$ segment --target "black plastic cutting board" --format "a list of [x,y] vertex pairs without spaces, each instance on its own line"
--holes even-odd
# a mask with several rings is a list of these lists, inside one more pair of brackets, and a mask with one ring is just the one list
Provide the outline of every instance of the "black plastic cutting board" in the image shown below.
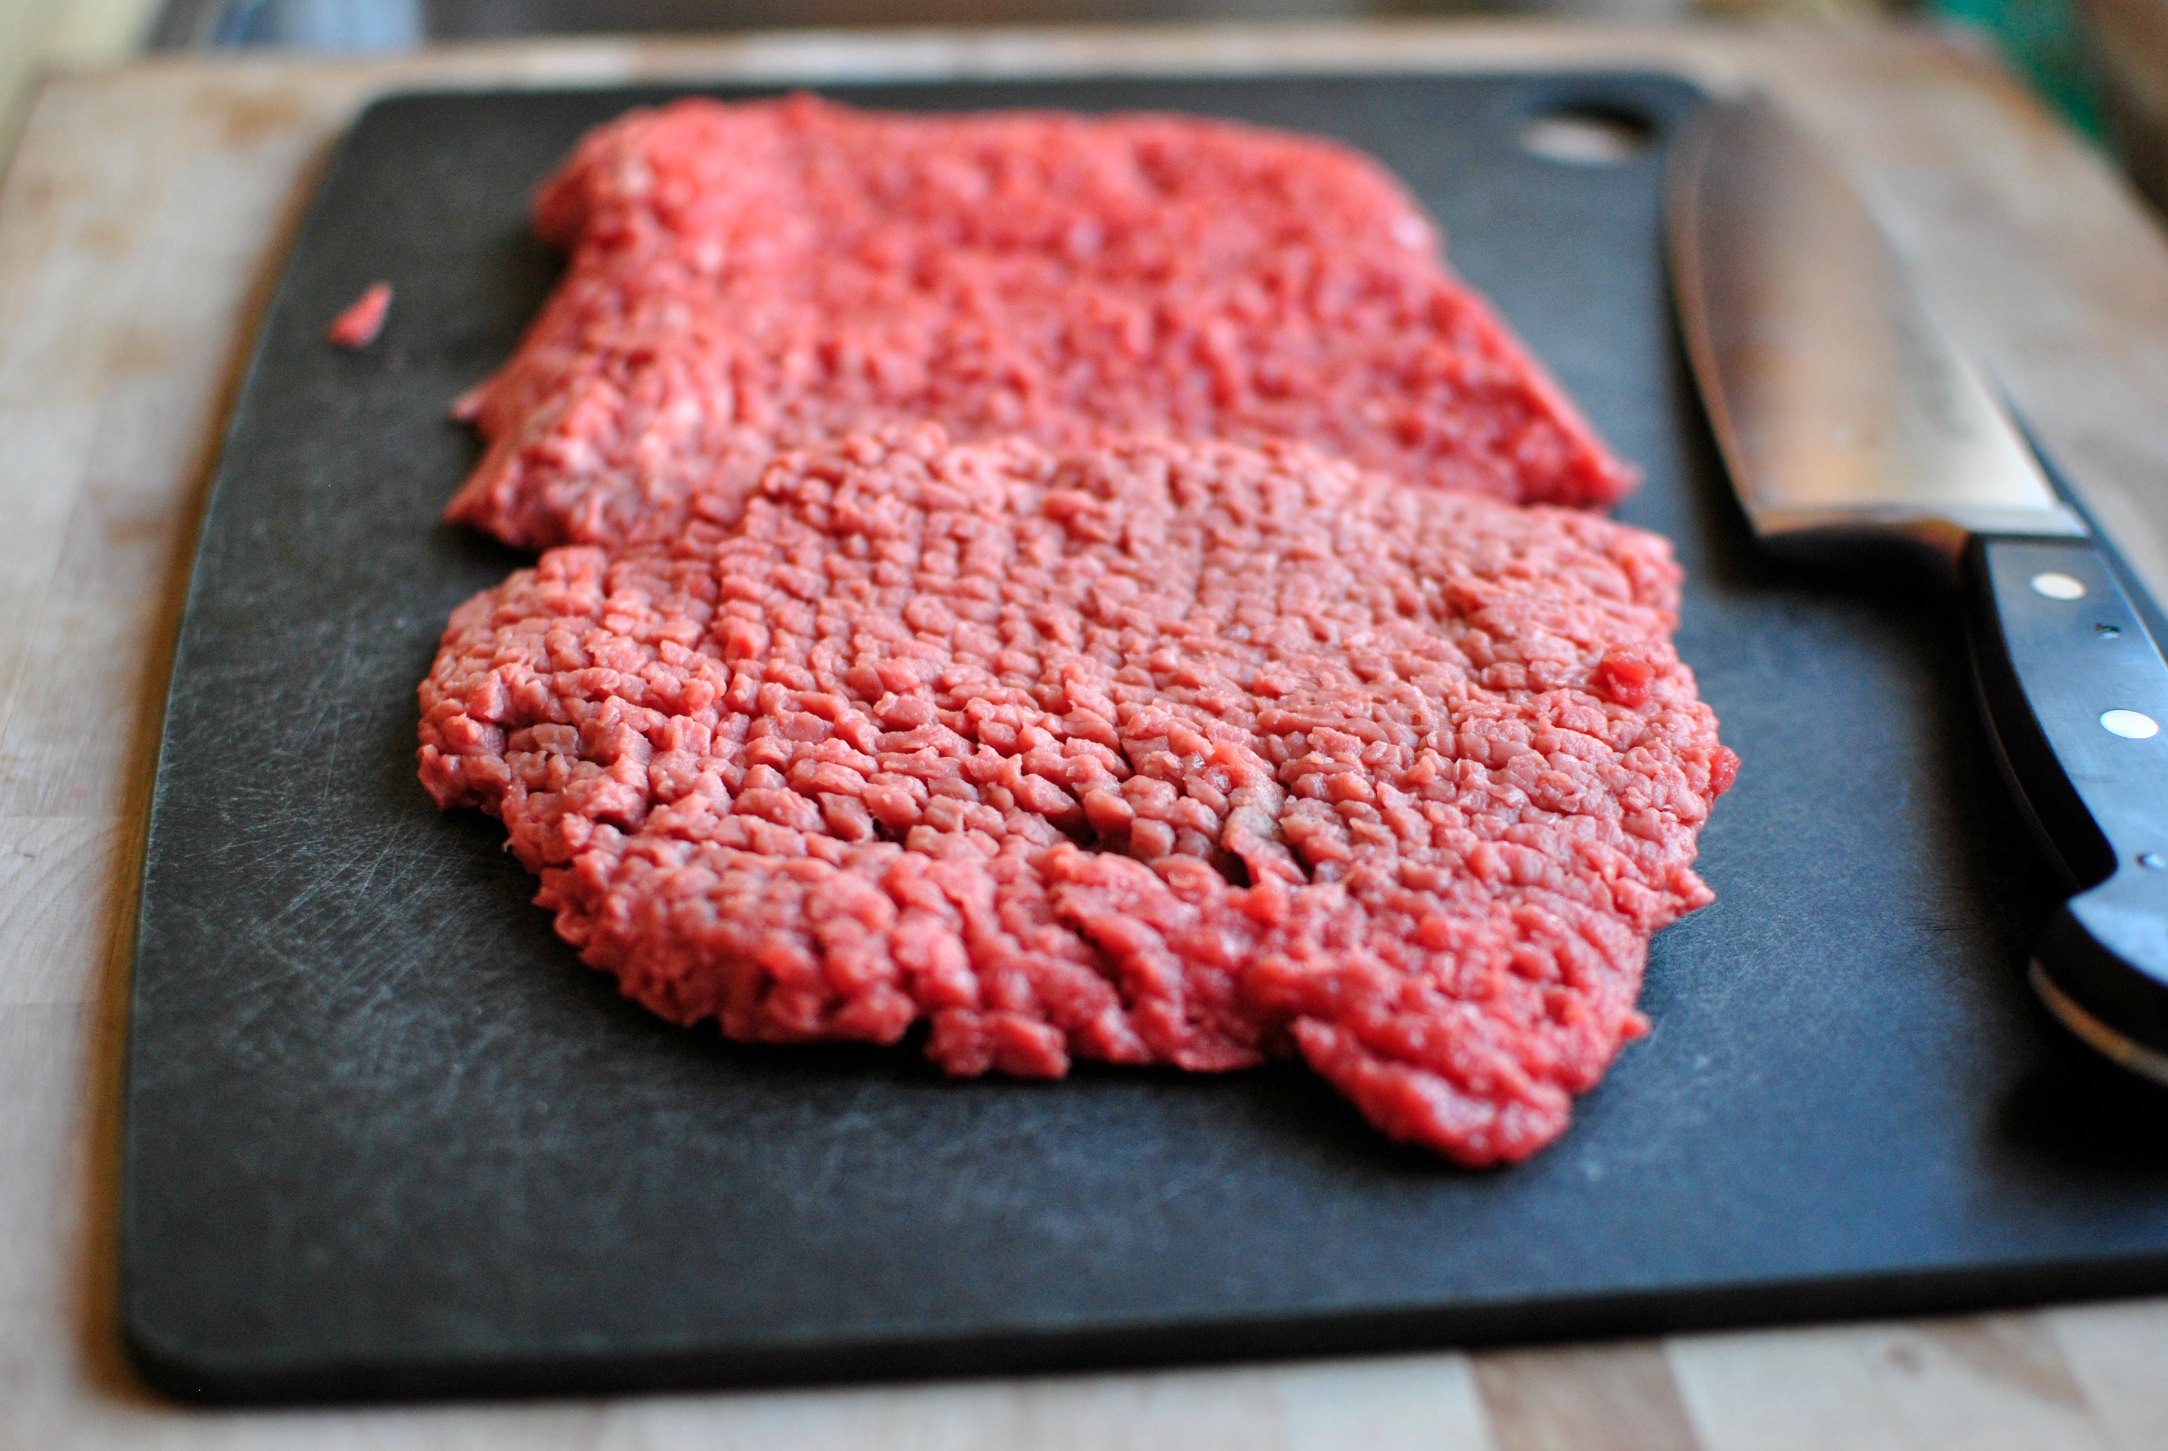
[[[1655,1031],[1627,1051],[1562,1142],[1523,1167],[1473,1174],[1386,1143],[1325,1087],[1293,1067],[1215,1078],[1085,1067],[1065,1083],[945,1083],[907,1051],[749,1049],[651,1020],[559,944],[490,820],[437,814],[413,777],[414,690],[450,608],[520,560],[436,518],[476,451],[445,406],[506,355],[554,275],[524,224],[528,192],[581,131],[651,93],[397,97],[370,110],[341,149],[294,250],[221,462],[177,654],[146,869],[126,1093],[122,1324],[139,1366],[175,1394],[243,1398],[536,1391],[1213,1357],[1622,1331],[2168,1287],[2168,1096],[2097,1066],[2058,1037],[2023,989],[2023,958],[2051,899],[1975,717],[1960,641],[1937,600],[1784,575],[1755,555],[1716,470],[1670,331],[1657,242],[1661,140],[1697,102],[1687,85],[1658,77],[1434,76],[932,85],[836,91],[845,99],[907,107],[1156,107],[1235,116],[1340,136],[1388,161],[1445,223],[1456,267],[1493,296],[1648,481],[1621,515],[1673,537],[1691,573],[1680,643],[1746,766],[1703,839],[1717,904],[1659,937],[1643,1001]],[[1660,145],[1619,166],[1562,165],[1519,148],[1530,116],[1574,104],[1646,117]],[[385,338],[355,356],[323,344],[326,320],[376,277],[398,292]]]

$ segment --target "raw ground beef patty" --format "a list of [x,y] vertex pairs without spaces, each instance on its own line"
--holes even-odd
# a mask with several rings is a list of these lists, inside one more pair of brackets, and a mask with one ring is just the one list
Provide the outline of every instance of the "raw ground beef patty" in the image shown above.
[[859,111],[803,97],[729,105],[696,99],[630,115],[592,132],[538,195],[538,232],[570,251],[569,271],[512,360],[459,405],[490,445],[448,513],[522,547],[618,540],[635,526],[672,527],[694,492],[728,517],[772,451],[890,425],[940,422],[961,439],[1017,434],[1061,450],[1129,434],[1305,441],[1405,480],[1526,501],[1607,506],[1633,482],[1485,303],[1440,266],[1432,225],[1391,177],[1367,158],[1323,140],[1192,118],[1011,113],[926,117]]
[[421,776],[442,806],[477,805],[501,817],[564,937],[656,1013],[751,1041],[896,1040],[924,1019],[927,1055],[949,1072],[1060,1076],[1074,1057],[1220,1071],[1297,1053],[1388,1133],[1476,1165],[1524,1157],[1562,1132],[1571,1102],[1645,1026],[1634,1006],[1650,934],[1711,896],[1692,868],[1698,827],[1736,766],[1670,643],[1679,575],[1661,538],[1582,513],[1402,487],[1298,447],[1138,442],[1059,460],[1019,441],[953,446],[933,427],[780,455],[764,473],[738,524],[621,550],[563,547],[457,610],[422,692]]

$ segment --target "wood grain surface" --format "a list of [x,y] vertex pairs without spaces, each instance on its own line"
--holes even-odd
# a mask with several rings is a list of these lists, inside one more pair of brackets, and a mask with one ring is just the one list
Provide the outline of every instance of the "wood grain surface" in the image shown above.
[[1658,65],[1722,86],[1767,83],[1854,168],[1959,333],[1992,365],[2156,594],[2168,598],[2168,245],[2114,175],[1975,52],[1942,36],[1877,29],[1587,31],[1506,26],[767,37],[699,43],[580,43],[454,50],[383,62],[170,60],[55,76],[43,84],[0,186],[0,942],[0,1447],[454,1448],[891,1448],[902,1451],[1149,1447],[1778,1451],[1789,1447],[2148,1448],[2168,1443],[2168,1301],[2056,1307],[1938,1321],[1800,1328],[1632,1342],[1154,1372],[492,1406],[237,1413],[174,1409],[135,1386],[112,1331],[115,1091],[142,824],[167,664],[211,458],[264,295],[327,147],[368,97],[416,85],[608,83],[651,78],[792,80],[1126,70]]

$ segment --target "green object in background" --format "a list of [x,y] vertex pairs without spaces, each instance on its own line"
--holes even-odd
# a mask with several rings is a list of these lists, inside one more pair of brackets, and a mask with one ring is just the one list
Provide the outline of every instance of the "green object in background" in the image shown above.
[[2097,143],[2104,137],[2097,85],[2088,58],[2073,0],[1933,0],[1934,11],[1941,17],[1976,28],[1988,35],[2008,62],[2077,129]]

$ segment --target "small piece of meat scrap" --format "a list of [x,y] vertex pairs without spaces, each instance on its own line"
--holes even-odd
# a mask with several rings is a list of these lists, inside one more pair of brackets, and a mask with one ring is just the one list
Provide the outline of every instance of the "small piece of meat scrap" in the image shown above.
[[1020,435],[1062,450],[1125,434],[1304,442],[1410,481],[1524,501],[1608,506],[1634,481],[1484,301],[1439,264],[1434,230],[1413,199],[1374,161],[1324,140],[1190,117],[1005,113],[927,117],[861,111],[800,97],[736,105],[695,99],[629,115],[590,134],[538,195],[537,230],[570,251],[569,270],[513,358],[458,405],[490,445],[447,513],[522,547],[619,540],[637,524],[669,529],[695,492],[712,507],[734,510],[773,450],[884,427],[938,421],[960,439]]
[[366,347],[378,337],[385,323],[392,298],[392,289],[389,284],[381,281],[370,285],[327,327],[326,338],[332,345],[349,350],[358,350]]
[[616,551],[564,547],[457,610],[422,695],[421,776],[439,803],[498,814],[565,938],[641,1003],[681,1024],[712,1018],[738,1040],[893,1042],[924,1018],[930,1058],[952,1073],[1060,1076],[1074,1057],[1217,1071],[1299,1054],[1388,1133],[1476,1166],[1526,1156],[1564,1130],[1571,1102],[1645,1026],[1634,1008],[1650,934],[1711,896],[1692,868],[1698,830],[1736,765],[1670,643],[1679,575],[1663,539],[1588,514],[1402,487],[1303,448],[1139,442],[1060,459],[1021,442],[952,445],[932,426],[778,456],[748,502],[741,524]]

